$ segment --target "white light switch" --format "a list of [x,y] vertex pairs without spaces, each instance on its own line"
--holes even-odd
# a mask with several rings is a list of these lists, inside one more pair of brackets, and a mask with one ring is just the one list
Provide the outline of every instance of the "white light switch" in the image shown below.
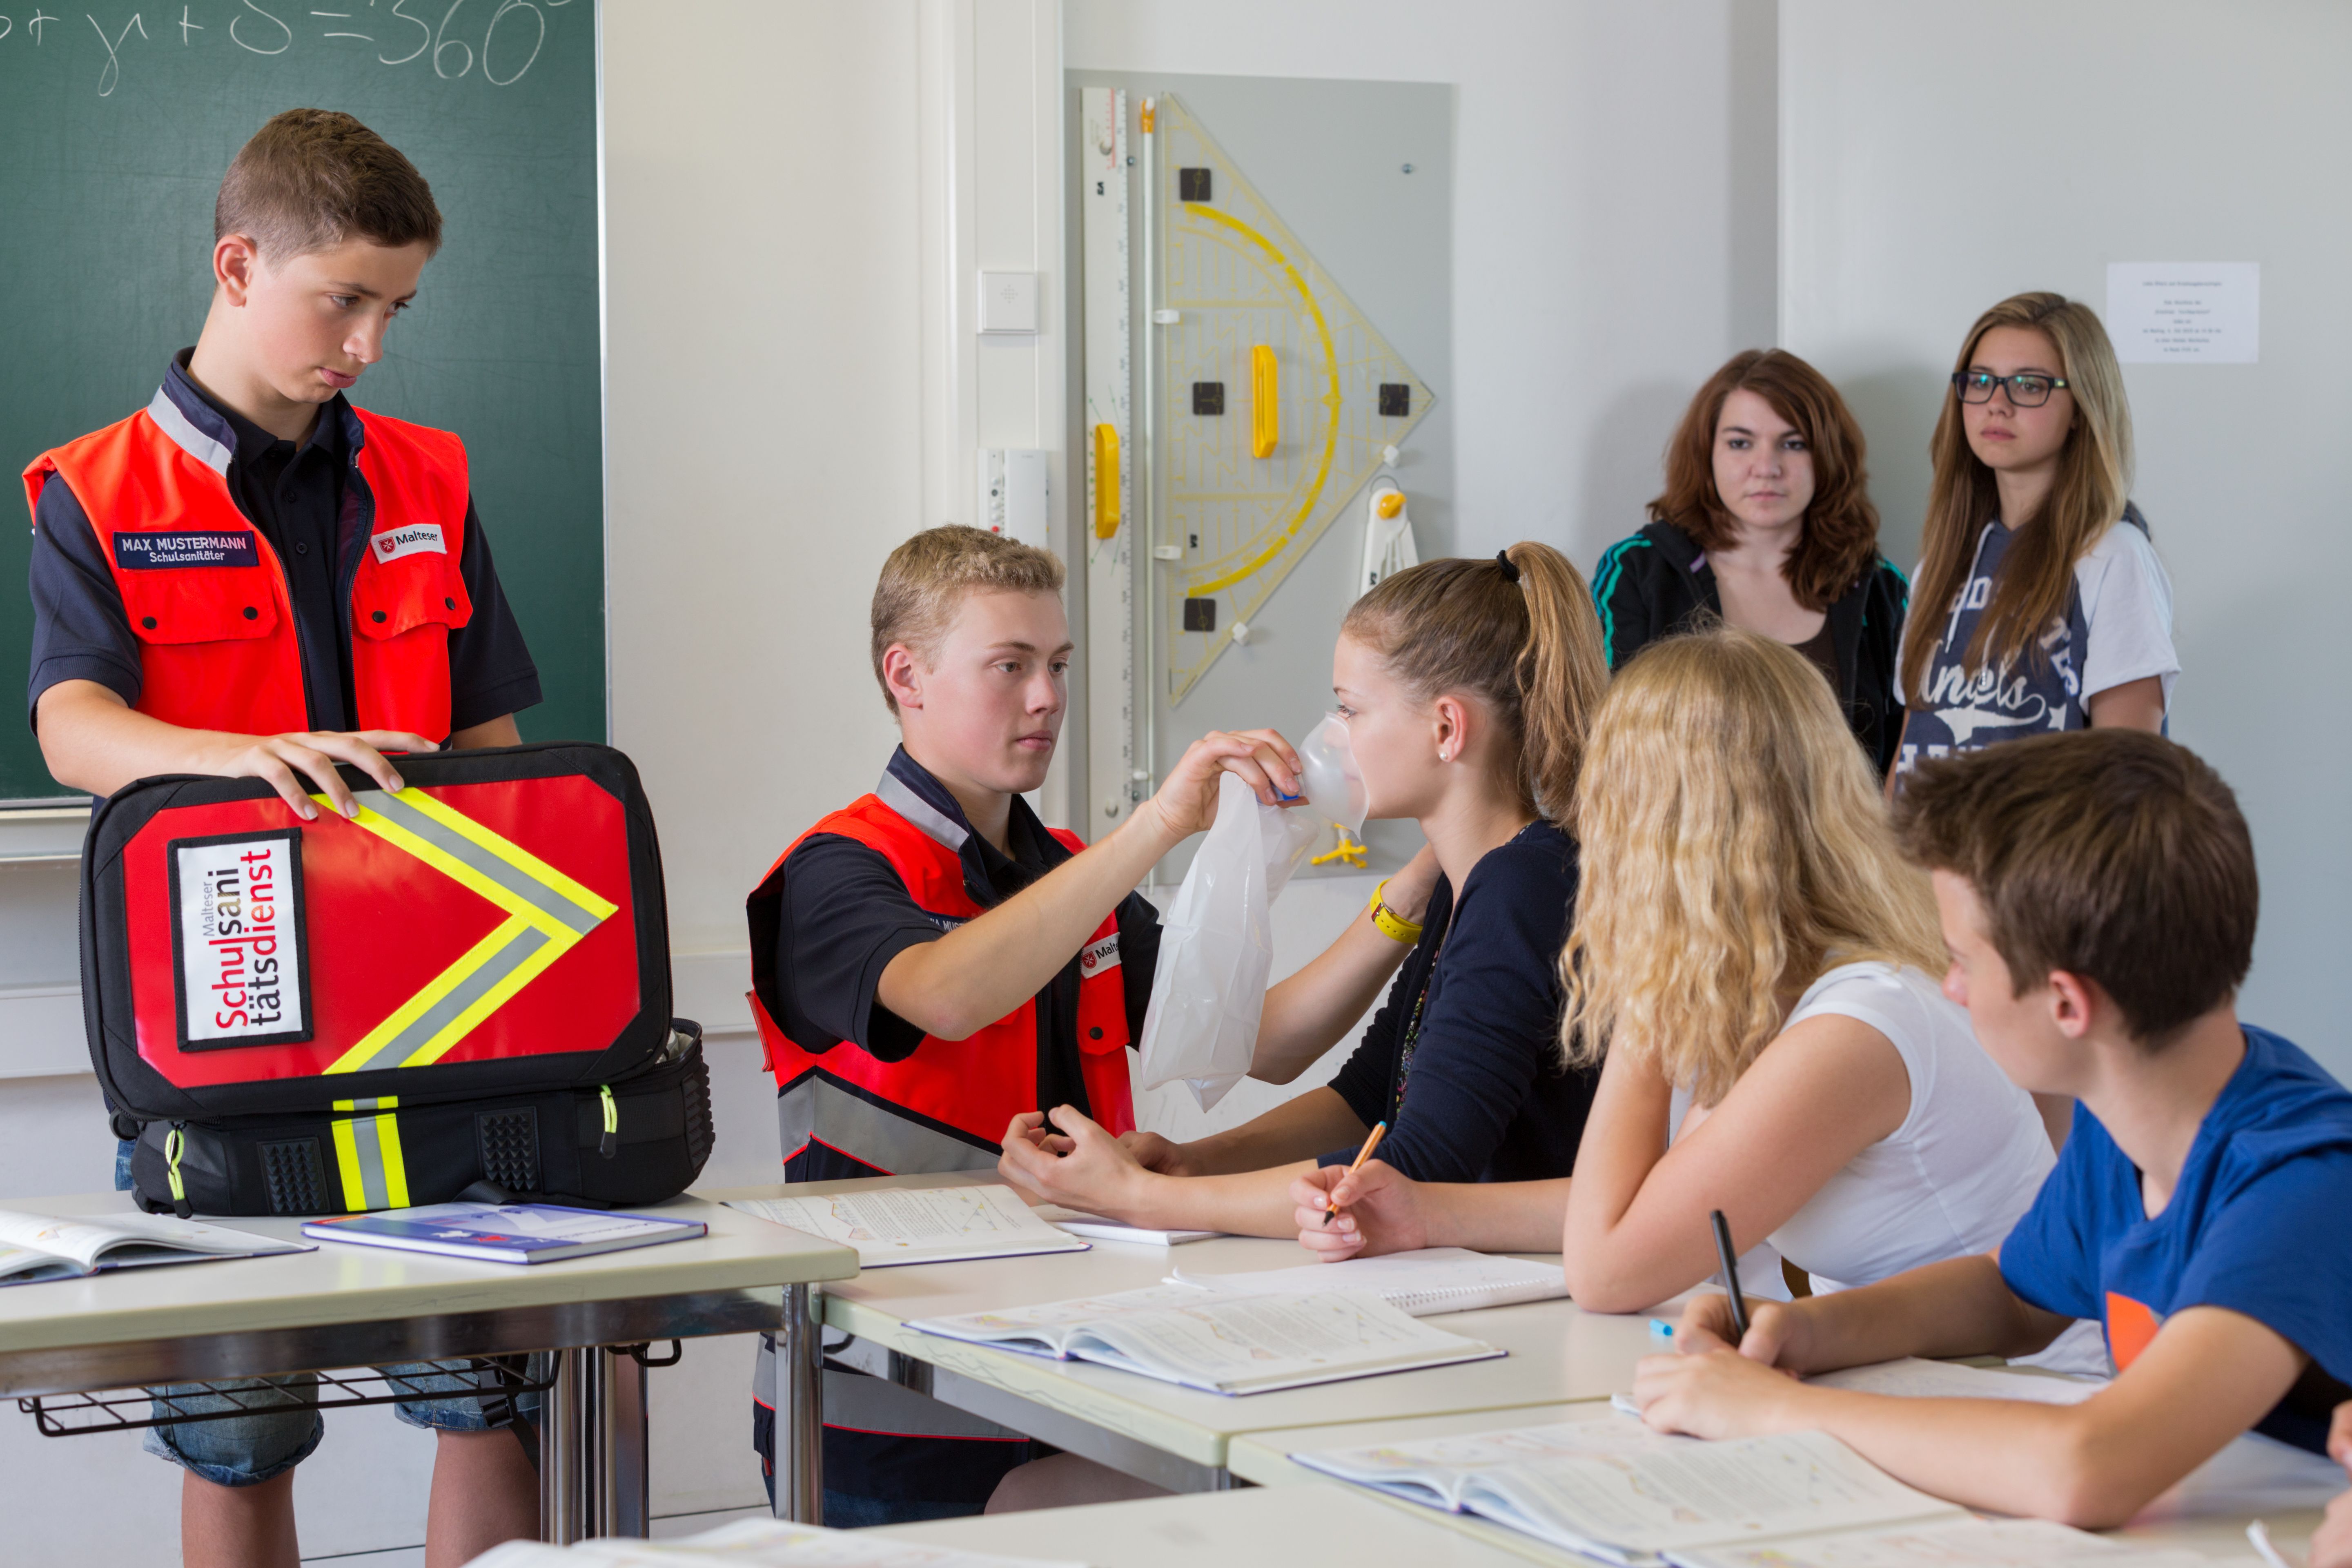
[[983,272],[980,274],[979,331],[984,333],[1036,333],[1039,330],[1039,275],[1034,272]]

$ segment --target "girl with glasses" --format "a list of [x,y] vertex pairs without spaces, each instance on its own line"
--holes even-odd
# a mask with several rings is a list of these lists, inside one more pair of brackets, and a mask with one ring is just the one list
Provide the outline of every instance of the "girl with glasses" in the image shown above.
[[2160,731],[2179,667],[2171,635],[2171,585],[2128,493],[2132,463],[2131,422],[2120,371],[2105,329],[2091,308],[2052,292],[2030,292],[2004,300],[1981,315],[1967,335],[1932,443],[1934,471],[1915,596],[1923,612],[1903,641],[1899,688],[1908,709],[1896,764],[1897,778],[1921,760],[2034,733],[2123,724]]
[[1603,554],[1593,580],[1613,669],[1649,643],[1714,617],[1794,647],[1826,677],[1852,731],[1882,775],[1892,763],[1903,715],[1895,691],[1895,656],[1908,597],[1905,579],[1878,551],[1878,514],[1868,498],[1863,433],[1834,387],[1805,361],[1780,350],[1749,350],[1732,358],[1697,392],[1666,452],[1666,489],[1649,505],[1650,524]]

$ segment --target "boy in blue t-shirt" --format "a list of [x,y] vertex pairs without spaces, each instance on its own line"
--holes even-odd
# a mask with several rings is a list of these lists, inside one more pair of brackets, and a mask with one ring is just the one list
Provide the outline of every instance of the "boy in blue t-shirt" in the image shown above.
[[[1930,868],[1951,963],[1944,990],[1967,1007],[1982,1047],[2024,1089],[2076,1100],[2072,1134],[2035,1203],[1998,1253],[1944,1262],[1852,1291],[1759,1309],[1735,1352],[1726,1302],[1707,1297],[1690,1310],[1677,1355],[1645,1360],[1635,1390],[1652,1426],[1718,1438],[1793,1429],[1826,1430],[1904,1481],[1969,1506],[2098,1527],[2121,1522],[2249,1427],[2320,1451],[2352,1363],[2352,1095],[2290,1042],[2237,1022],[2233,996],[2251,963],[2258,892],[2252,840],[2229,787],[2192,752],[2144,731],[2100,729],[2021,741],[1922,766],[1897,807],[1897,826],[1911,855]],[[1804,1385],[1767,1368],[1803,1373],[1906,1356],[2031,1355],[2083,1318],[2100,1320],[2119,1374],[2093,1398],[2065,1407],[2004,1400],[1906,1399]]]

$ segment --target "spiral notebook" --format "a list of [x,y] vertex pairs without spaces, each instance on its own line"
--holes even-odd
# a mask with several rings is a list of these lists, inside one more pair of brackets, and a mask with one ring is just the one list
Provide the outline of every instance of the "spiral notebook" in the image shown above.
[[1568,1292],[1560,1265],[1506,1256],[1486,1255],[1457,1247],[1439,1247],[1282,1269],[1217,1274],[1178,1267],[1170,1279],[1233,1294],[1349,1291],[1375,1293],[1408,1315],[1419,1317],[1567,1297]]

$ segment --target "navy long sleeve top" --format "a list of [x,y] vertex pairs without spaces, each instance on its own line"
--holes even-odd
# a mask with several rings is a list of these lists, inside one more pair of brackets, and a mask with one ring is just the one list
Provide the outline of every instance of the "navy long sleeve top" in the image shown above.
[[[1568,834],[1540,819],[1482,858],[1470,872],[1457,902],[1449,881],[1441,876],[1423,918],[1423,932],[1360,1044],[1330,1085],[1368,1128],[1383,1119],[1391,1124],[1376,1156],[1410,1178],[1431,1182],[1537,1180],[1570,1175],[1598,1074],[1564,1067],[1557,1034],[1563,1000],[1557,963],[1570,925],[1578,881],[1577,847]],[[1324,1165],[1353,1160],[1350,1149],[1321,1156]],[[1411,1028],[1417,1002],[1421,1009],[1417,1036]]]

